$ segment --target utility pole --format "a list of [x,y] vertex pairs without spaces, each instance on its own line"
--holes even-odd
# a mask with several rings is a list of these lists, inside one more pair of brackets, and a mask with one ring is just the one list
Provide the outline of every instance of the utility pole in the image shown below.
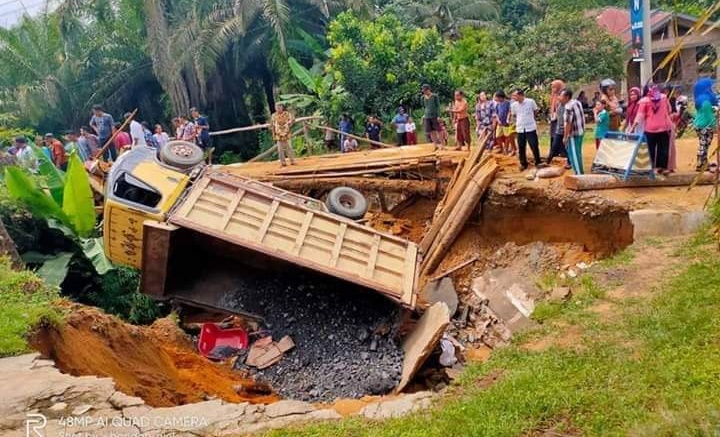
[[652,34],[651,29],[652,25],[651,20],[650,0],[641,0],[643,3],[643,18],[642,16],[643,24],[643,60],[640,64],[640,73],[641,85],[644,86],[652,80],[653,67],[652,58]]

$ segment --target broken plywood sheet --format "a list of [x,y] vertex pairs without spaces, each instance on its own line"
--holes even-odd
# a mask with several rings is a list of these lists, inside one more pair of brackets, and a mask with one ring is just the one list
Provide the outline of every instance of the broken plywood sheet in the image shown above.
[[450,321],[450,311],[445,303],[439,302],[428,308],[418,322],[414,330],[405,340],[403,344],[404,355],[403,369],[400,383],[396,389],[397,392],[401,392],[414,376],[431,353],[443,335],[447,326]]

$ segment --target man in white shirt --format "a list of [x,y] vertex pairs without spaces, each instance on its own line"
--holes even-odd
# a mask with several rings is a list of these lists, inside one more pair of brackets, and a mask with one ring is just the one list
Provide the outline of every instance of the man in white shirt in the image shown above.
[[515,119],[516,129],[518,137],[520,168],[521,171],[527,170],[528,166],[526,145],[529,143],[531,150],[533,154],[536,166],[541,165],[541,161],[537,131],[537,126],[535,118],[535,114],[539,109],[535,101],[530,98],[526,98],[522,89],[517,89],[513,94],[514,100],[511,106],[511,113]]
[[[134,119],[130,123],[130,134],[132,141],[132,147],[141,146],[146,146],[145,133],[142,125]],[[126,113],[125,116],[126,119],[132,115],[130,113]]]

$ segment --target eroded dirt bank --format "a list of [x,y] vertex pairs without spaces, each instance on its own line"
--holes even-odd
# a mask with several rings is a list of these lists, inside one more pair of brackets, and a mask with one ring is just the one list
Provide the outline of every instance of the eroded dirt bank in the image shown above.
[[247,395],[254,391],[255,384],[229,368],[212,363],[196,353],[191,342],[170,318],[157,320],[151,327],[133,326],[93,308],[79,305],[70,305],[66,308],[68,313],[62,326],[58,328],[48,327],[40,328],[31,339],[32,346],[45,357],[53,360],[62,372],[77,376],[93,375],[113,378],[118,390],[129,395],[140,397],[150,406],[161,407],[186,404],[217,398],[232,402],[270,403],[278,399],[274,395]]

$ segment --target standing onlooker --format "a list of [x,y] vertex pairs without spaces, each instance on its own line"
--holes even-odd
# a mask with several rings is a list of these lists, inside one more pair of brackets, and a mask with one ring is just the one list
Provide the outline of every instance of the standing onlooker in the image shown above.
[[600,82],[601,97],[606,103],[606,110],[608,111],[610,119],[610,130],[615,131],[619,130],[621,125],[623,110],[616,92],[616,82],[611,79],[606,79]]
[[162,125],[156,124],[154,127],[154,132],[153,137],[158,145],[158,148],[162,148],[166,144],[169,142],[169,137],[167,133],[163,129]]
[[[139,146],[147,146],[143,127],[140,122],[133,118],[130,122],[130,135],[132,142],[132,147]],[[126,113],[123,118],[127,119],[133,115],[130,113]]]
[[[93,115],[90,120],[89,125],[94,131],[98,141],[99,147],[103,147],[110,137],[112,133],[112,128],[115,123],[112,116],[109,114],[105,113],[101,105],[96,104],[92,108]],[[112,147],[108,147],[103,154],[106,161],[114,161],[117,157],[116,150]]]
[[413,145],[417,144],[416,125],[412,117],[408,117],[408,120],[405,127],[406,135],[406,140],[408,145]]
[[670,145],[670,133],[672,129],[672,122],[670,116],[671,111],[669,102],[666,96],[661,93],[657,86],[652,86],[640,101],[638,112],[633,128],[640,122],[644,123],[644,131],[652,161],[656,169],[659,174],[668,174],[669,147]]
[[589,108],[589,103],[588,99],[584,90],[578,94],[577,99],[581,104],[583,107],[583,109]]
[[84,149],[93,160],[100,149],[99,142],[97,137],[93,132],[91,128],[87,126],[83,126],[80,131],[80,138],[78,139],[78,143],[80,147]]
[[80,148],[78,142],[78,135],[75,131],[71,131],[65,134],[65,140],[66,142],[64,146],[65,151],[68,156],[72,153],[77,154],[81,161],[85,162],[88,158],[84,156],[83,152]]
[[172,125],[174,129],[175,133],[175,135],[174,139],[177,140],[181,140],[182,138],[182,132],[183,134],[181,122],[179,117],[174,117],[172,120]]
[[510,134],[510,107],[511,103],[507,99],[505,92],[503,90],[499,90],[494,96],[495,103],[494,110],[493,122],[495,126],[495,130],[496,148],[502,153],[508,153],[508,138]]
[[206,149],[210,148],[211,144],[210,127],[206,116],[201,115],[197,109],[193,107],[190,110],[191,117],[194,123],[195,127],[197,131],[196,138],[196,142],[201,148]]
[[460,150],[466,145],[470,151],[471,144],[470,123],[468,109],[468,103],[462,90],[456,90],[454,94],[454,102],[450,109],[453,117],[456,134],[456,150]]
[[346,139],[347,138],[345,134],[350,134],[353,130],[353,124],[348,114],[342,114],[340,120],[339,125],[339,129],[341,133],[340,137],[341,151],[345,152],[344,148],[344,144]]
[[132,140],[130,134],[124,131],[120,130],[121,124],[116,122],[113,127],[112,134],[114,135],[113,144],[115,148],[118,155],[124,151],[125,149],[129,149],[132,145]]
[[276,106],[276,111],[271,115],[270,128],[273,138],[277,146],[280,164],[286,167],[286,155],[289,159],[291,165],[295,165],[295,154],[290,144],[292,135],[291,130],[294,122],[294,118],[291,113],[285,110],[285,105],[279,102]]
[[490,150],[493,148],[494,130],[492,127],[493,107],[493,102],[488,101],[487,95],[484,91],[479,93],[476,99],[475,111],[476,125],[476,132],[479,138],[487,134],[488,136],[485,149]]
[[159,145],[155,139],[153,134],[150,128],[150,124],[144,120],[141,124],[143,130],[145,141],[147,146],[157,149],[159,149]]
[[19,136],[14,139],[15,156],[18,163],[22,166],[32,171],[36,170],[37,164],[37,158],[35,154],[32,149],[28,146],[26,137]]
[[610,117],[608,112],[606,108],[606,102],[603,100],[599,100],[596,104],[595,108],[593,108],[594,120],[596,124],[595,131],[595,140],[596,150],[599,149],[602,140],[606,135],[610,128]]
[[695,83],[694,90],[694,98],[696,109],[696,114],[694,118],[693,123],[697,133],[699,144],[697,155],[697,160],[696,171],[702,171],[707,164],[708,158],[708,151],[713,139],[714,132],[717,126],[717,118],[713,107],[718,105],[718,100],[713,88],[714,84],[714,80],[709,78],[702,78]]
[[66,172],[68,159],[64,146],[61,141],[55,138],[52,133],[46,133],[44,139],[45,143],[50,151],[53,164],[59,169]]
[[560,100],[564,107],[564,118],[557,123],[564,123],[564,136],[563,141],[566,145],[568,161],[575,174],[579,175],[584,174],[583,163],[583,148],[585,125],[585,117],[582,105],[578,100],[572,98],[572,91],[565,89],[560,93]]
[[526,153],[527,144],[529,144],[534,157],[535,166],[541,165],[541,161],[537,131],[537,124],[535,118],[535,113],[539,109],[535,101],[530,98],[526,98],[522,89],[518,89],[514,92],[516,99],[511,105],[511,113],[515,119],[515,125],[518,138],[518,142],[520,166],[521,172],[528,168],[528,163]]
[[[381,140],[382,123],[380,121],[377,117],[373,115],[368,117],[368,121],[366,125],[366,138],[372,141],[376,142],[380,142]],[[379,148],[380,146],[371,143],[371,148]]]
[[[558,130],[558,107],[560,103],[560,92],[565,89],[565,83],[561,80],[557,79],[552,81],[550,85],[549,113],[550,123],[550,148],[552,151],[554,140],[554,136]],[[564,149],[560,152],[564,152]]]
[[405,111],[404,107],[400,106],[395,116],[392,121],[392,123],[395,127],[397,138],[396,140],[399,146],[402,146],[408,144],[407,140],[407,136],[406,127],[409,118]]
[[440,133],[441,129],[439,121],[440,109],[440,104],[439,97],[432,92],[430,85],[423,83],[422,88],[421,104],[424,109],[423,122],[424,129],[428,141],[434,143],[436,149],[442,149],[444,146],[440,139]]
[[630,127],[634,124],[637,114],[639,106],[639,101],[641,97],[641,92],[640,88],[636,87],[632,87],[629,91],[628,96],[628,103],[626,111],[626,118],[625,123],[626,131],[631,134]]
[[324,144],[327,150],[331,150],[335,148],[335,140],[336,136],[334,132],[328,128],[331,127],[326,125],[327,128],[324,131]]
[[178,122],[178,133],[179,135],[178,139],[190,142],[195,142],[196,137],[197,133],[194,123],[188,120],[184,115],[177,116]]
[[565,125],[564,121],[565,109],[565,105],[564,101],[561,97],[562,90],[556,94],[557,100],[554,105],[555,113],[551,115],[551,120],[555,121],[551,123],[551,144],[550,151],[547,158],[547,163],[549,166],[552,162],[552,159],[557,156],[567,156],[564,139]]

